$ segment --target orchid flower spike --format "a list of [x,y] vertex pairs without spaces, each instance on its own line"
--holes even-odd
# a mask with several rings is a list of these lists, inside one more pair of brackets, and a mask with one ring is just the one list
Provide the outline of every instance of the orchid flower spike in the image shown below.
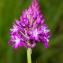
[[50,34],[50,30],[49,30],[47,25],[45,24],[45,20],[43,16],[43,14],[41,14],[40,8],[38,2],[38,0],[32,0],[32,2],[28,9],[25,9],[22,13],[22,15],[21,15],[19,20],[15,20],[17,21],[15,22],[10,30],[10,35],[11,37],[9,41],[9,44],[13,46],[11,47],[18,48],[20,46],[25,46],[27,48],[33,48],[37,45],[35,44],[39,42],[43,43],[46,48],[48,47],[48,45]]

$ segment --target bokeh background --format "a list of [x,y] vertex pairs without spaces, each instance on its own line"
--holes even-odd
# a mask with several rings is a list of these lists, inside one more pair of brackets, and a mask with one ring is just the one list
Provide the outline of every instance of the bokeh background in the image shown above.
[[[43,45],[44,44],[38,43],[37,45],[32,51],[32,60],[33,62],[31,63],[63,63],[63,0],[39,0],[39,2],[40,8],[43,14],[45,19],[46,19],[45,21],[49,27],[51,31],[51,35],[52,35],[50,39],[49,46],[50,47],[46,49]],[[24,47],[20,47],[17,49],[13,49],[12,47],[8,45],[8,41],[10,38],[9,29],[11,28],[12,24],[15,20],[15,19],[19,19],[19,17],[21,14],[23,10],[23,9],[28,8],[29,4],[30,6],[31,0],[0,0],[0,63],[27,63],[26,48]]]

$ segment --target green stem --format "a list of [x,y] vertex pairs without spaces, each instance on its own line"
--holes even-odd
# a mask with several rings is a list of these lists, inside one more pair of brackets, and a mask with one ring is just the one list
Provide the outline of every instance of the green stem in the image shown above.
[[28,48],[27,51],[27,59],[28,63],[32,63],[31,58],[31,48]]

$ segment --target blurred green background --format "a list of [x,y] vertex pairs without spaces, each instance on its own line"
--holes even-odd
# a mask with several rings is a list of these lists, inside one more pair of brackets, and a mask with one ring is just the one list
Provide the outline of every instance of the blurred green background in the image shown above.
[[[47,49],[42,45],[44,44],[38,43],[37,45],[32,51],[32,60],[33,62],[31,63],[63,63],[63,0],[39,0],[40,7],[43,14],[46,20],[46,22],[48,25],[51,31],[52,36],[51,36],[49,44],[49,48]],[[19,47],[18,49],[14,49],[10,46],[8,44],[8,40],[10,39],[9,30],[11,28],[13,21],[18,18],[18,20],[20,15],[21,15],[23,9],[28,8],[29,4],[30,6],[31,0],[0,0],[0,63],[27,63],[26,50],[26,48],[24,47]]]

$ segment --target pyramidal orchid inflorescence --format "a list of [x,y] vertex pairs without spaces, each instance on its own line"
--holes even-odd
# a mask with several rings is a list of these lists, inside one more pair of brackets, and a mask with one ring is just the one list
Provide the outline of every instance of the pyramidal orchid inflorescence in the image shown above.
[[32,48],[35,47],[36,43],[41,42],[45,45],[46,49],[48,46],[49,39],[50,35],[49,37],[50,30],[49,30],[47,25],[45,23],[45,18],[44,20],[43,16],[40,11],[38,1],[36,0],[32,0],[32,2],[28,9],[26,9],[23,11],[21,17],[20,15],[20,20],[16,20],[16,21],[13,25],[13,26],[10,30],[11,40],[10,38],[9,44],[11,44],[14,48],[18,48],[20,46],[24,46],[28,48]]

